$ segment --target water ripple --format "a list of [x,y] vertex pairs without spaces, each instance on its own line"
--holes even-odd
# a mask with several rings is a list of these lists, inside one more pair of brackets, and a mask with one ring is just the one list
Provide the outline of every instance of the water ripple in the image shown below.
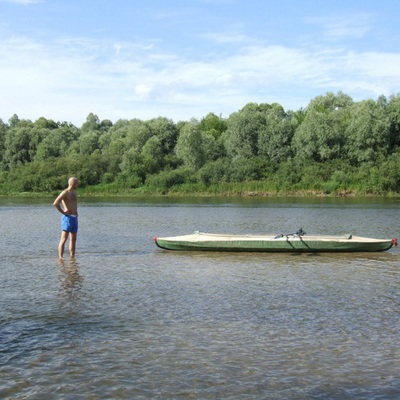
[[[331,255],[172,253],[156,250],[149,232],[159,229],[157,222],[166,214],[163,207],[149,209],[119,206],[100,215],[97,207],[82,210],[82,232],[76,261],[57,263],[55,251],[57,239],[45,224],[47,211],[35,210],[33,224],[43,235],[36,243],[32,243],[29,229],[17,233],[18,244],[7,238],[5,256],[1,258],[2,276],[0,283],[0,398],[61,399],[305,399],[397,399],[400,395],[400,353],[397,346],[400,329],[400,251],[396,249],[380,254],[339,254]],[[265,213],[273,224],[278,224],[282,212],[264,208],[206,207],[201,210],[186,206],[184,211],[170,206],[161,226],[186,231],[191,224],[228,224],[229,216],[239,231],[249,224],[260,225],[260,214]],[[334,221],[336,225],[354,213],[354,220],[371,220],[370,209],[345,209],[331,207],[317,208],[316,217],[323,227]],[[311,225],[318,222],[311,217],[316,210],[303,206],[297,210],[287,209],[286,218],[297,211],[299,220],[309,219]],[[11,236],[16,229],[14,223],[19,218],[27,220],[23,209],[11,212],[6,226]],[[395,209],[375,211],[381,221],[392,221]],[[99,237],[99,219],[111,228]]]

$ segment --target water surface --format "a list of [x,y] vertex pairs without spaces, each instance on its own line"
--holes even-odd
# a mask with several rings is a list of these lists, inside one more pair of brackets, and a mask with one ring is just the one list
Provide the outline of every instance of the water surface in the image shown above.
[[80,226],[76,261],[58,262],[59,216],[49,201],[24,199],[16,201],[3,198],[0,202],[0,267],[0,398],[60,399],[398,399],[400,395],[400,353],[398,343],[400,331],[400,248],[381,253],[333,254],[243,254],[166,252],[155,247],[152,237],[188,233],[197,230],[224,233],[289,233],[301,227],[309,233],[330,234],[350,233],[373,237],[399,237],[400,202],[381,199],[226,199],[100,200],[80,199]]

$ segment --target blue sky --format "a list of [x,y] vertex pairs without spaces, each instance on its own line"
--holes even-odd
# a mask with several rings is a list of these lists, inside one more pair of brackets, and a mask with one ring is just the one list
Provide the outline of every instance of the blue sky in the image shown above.
[[5,123],[15,113],[21,118],[35,120],[40,117],[70,122],[80,127],[90,112],[102,119],[116,120],[137,118],[145,120],[162,116],[177,121],[203,117],[212,112],[225,118],[248,103],[280,103],[287,111],[305,108],[312,99],[329,91],[342,91],[357,101],[400,93],[400,3],[396,0],[302,0],[10,0],[0,0],[0,117]]

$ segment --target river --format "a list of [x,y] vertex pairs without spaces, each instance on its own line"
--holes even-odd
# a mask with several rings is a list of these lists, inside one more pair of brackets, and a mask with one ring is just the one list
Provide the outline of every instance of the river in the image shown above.
[[265,198],[116,199],[79,199],[79,229],[76,260],[57,260],[57,248],[60,232],[60,216],[51,204],[52,199],[0,198],[0,399],[301,399],[399,399],[400,395],[400,251],[397,247],[383,253],[327,254],[192,253],[163,251],[154,245],[153,237],[190,233],[196,230],[217,233],[290,233],[302,228],[308,233],[325,234],[350,234],[381,238],[399,237],[400,203],[399,199]]

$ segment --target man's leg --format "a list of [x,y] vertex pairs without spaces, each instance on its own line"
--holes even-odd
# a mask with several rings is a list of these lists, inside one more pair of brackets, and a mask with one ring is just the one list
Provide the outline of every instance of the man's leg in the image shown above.
[[70,237],[69,247],[70,253],[70,257],[73,258],[75,257],[76,242],[77,238],[77,233],[70,233],[71,236]]
[[68,238],[69,234],[68,232],[64,231],[62,231],[60,241],[58,247],[58,254],[60,259],[62,259],[64,254],[64,250],[65,244]]

